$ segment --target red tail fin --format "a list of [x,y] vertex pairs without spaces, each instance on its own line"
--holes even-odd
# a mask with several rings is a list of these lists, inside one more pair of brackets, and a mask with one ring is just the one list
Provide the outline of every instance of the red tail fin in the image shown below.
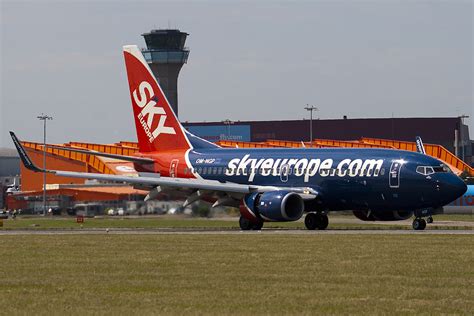
[[181,125],[173,111],[170,105],[138,47],[134,45],[123,46],[126,67],[135,121],[140,152],[164,151],[182,149],[186,150],[192,148]]

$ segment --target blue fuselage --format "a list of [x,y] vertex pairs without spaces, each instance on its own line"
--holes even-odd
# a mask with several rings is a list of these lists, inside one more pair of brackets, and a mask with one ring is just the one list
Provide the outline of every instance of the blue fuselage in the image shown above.
[[306,187],[318,192],[318,198],[307,205],[306,210],[310,211],[319,209],[328,210],[412,210],[426,208],[437,208],[449,203],[463,194],[467,186],[440,161],[429,156],[407,151],[379,149],[359,149],[339,148],[317,149],[227,149],[217,148],[190,151],[189,158],[194,173],[205,179],[223,181],[260,186],[271,186],[283,188]]

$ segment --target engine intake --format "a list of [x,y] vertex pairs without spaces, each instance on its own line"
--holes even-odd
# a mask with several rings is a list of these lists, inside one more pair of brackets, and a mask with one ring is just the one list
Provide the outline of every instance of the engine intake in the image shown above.
[[304,210],[304,200],[297,194],[290,191],[271,191],[273,192],[257,193],[252,193],[247,195],[244,199],[244,201],[246,208],[258,217],[266,221],[296,221],[302,217]]

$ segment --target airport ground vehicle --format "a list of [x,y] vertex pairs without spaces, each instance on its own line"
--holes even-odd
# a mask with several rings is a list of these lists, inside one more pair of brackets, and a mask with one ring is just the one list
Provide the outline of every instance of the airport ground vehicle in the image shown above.
[[[124,54],[139,145],[139,153],[134,156],[119,156],[105,153],[87,152],[95,155],[131,161],[141,177],[134,177],[53,170],[42,170],[32,163],[16,136],[11,133],[15,145],[25,166],[33,171],[53,173],[58,176],[73,177],[130,183],[142,189],[149,189],[148,199],[153,199],[162,190],[181,190],[187,194],[186,206],[198,200],[212,201],[215,205],[238,207],[241,213],[239,224],[243,230],[261,229],[265,221],[296,221],[306,213],[305,224],[308,229],[325,229],[328,225],[328,212],[346,210],[353,210],[355,216],[363,220],[379,220],[386,221],[407,219],[415,214],[413,229],[422,230],[427,226],[424,217],[430,218],[435,211],[459,197],[466,191],[466,184],[454,174],[441,161],[423,154],[399,150],[358,148],[325,148],[321,149],[303,148],[288,149],[284,148],[246,149],[223,148],[192,135],[182,127],[137,46],[124,46]],[[85,152],[79,149],[67,149],[72,151]]]

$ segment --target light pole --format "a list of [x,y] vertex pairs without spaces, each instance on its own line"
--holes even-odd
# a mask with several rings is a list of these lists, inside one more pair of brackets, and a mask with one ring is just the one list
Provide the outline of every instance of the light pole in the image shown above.
[[310,112],[310,136],[311,148],[312,146],[313,140],[312,125],[313,115],[313,111],[318,111],[318,108],[313,105],[311,105],[311,106],[307,104],[305,108],[303,108]]
[[463,162],[465,161],[465,145],[463,137],[464,137],[463,132],[463,126],[464,124],[463,119],[466,118],[470,118],[468,117],[470,116],[462,114],[464,115],[459,116],[461,122],[459,130],[459,137],[461,140],[461,154]]
[[53,118],[49,116],[42,113],[40,116],[37,116],[38,119],[43,121],[43,170],[44,168],[43,175],[43,215],[46,215],[46,206],[47,208],[46,201],[46,121],[48,120],[52,120]]
[[227,140],[230,140],[230,125],[234,124],[234,122],[228,119],[225,120],[221,122],[224,123],[227,127]]

